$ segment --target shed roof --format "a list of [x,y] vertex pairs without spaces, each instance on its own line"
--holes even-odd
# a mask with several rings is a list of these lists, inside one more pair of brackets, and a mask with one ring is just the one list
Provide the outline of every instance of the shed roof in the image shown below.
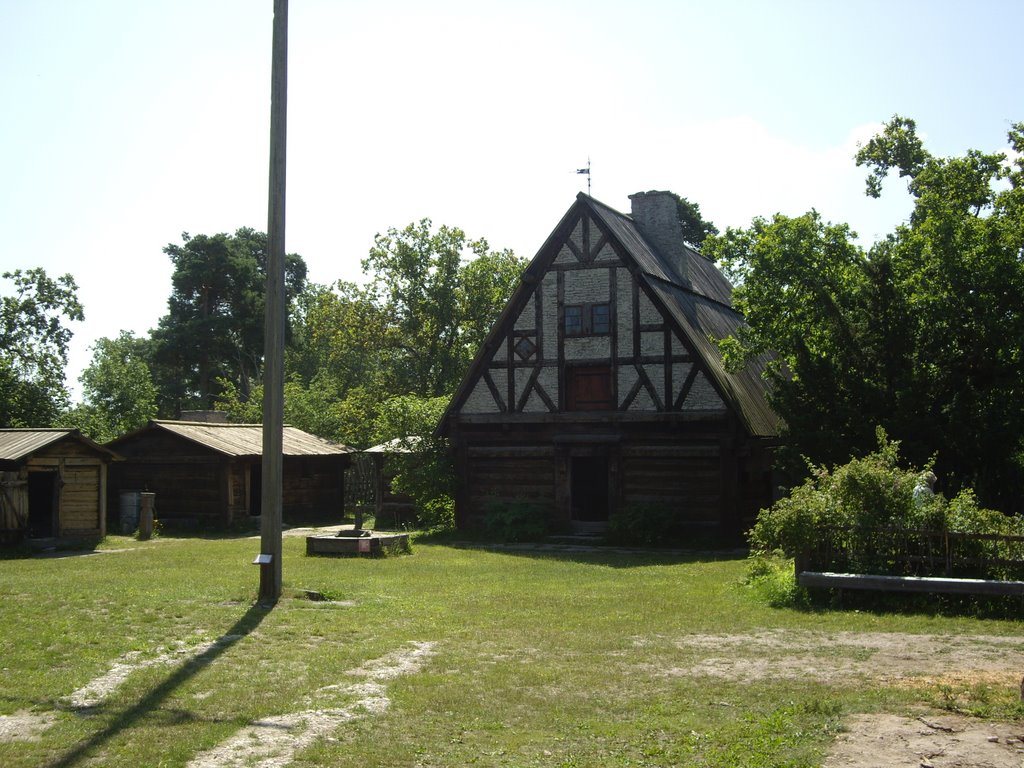
[[71,439],[111,458],[119,458],[114,452],[86,437],[78,429],[43,429],[21,428],[0,428],[0,461],[13,462],[22,461],[41,449],[66,439]]
[[[234,457],[262,457],[263,435],[263,424],[218,423],[153,420],[147,426],[136,432],[112,442],[113,445],[147,431],[156,430],[168,432],[227,456]],[[283,455],[291,457],[344,455],[352,452],[351,448],[310,434],[293,426],[284,426],[283,431]]]

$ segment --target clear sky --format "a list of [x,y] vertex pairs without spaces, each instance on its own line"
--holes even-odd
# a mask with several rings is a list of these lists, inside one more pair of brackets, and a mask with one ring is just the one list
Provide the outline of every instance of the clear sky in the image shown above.
[[[851,156],[894,113],[914,118],[934,154],[1004,149],[1008,126],[1024,119],[1024,3],[1014,0],[685,1],[521,0],[514,2],[290,0],[287,249],[305,257],[313,281],[357,280],[375,233],[427,217],[531,258],[587,181],[574,171],[592,162],[592,195],[627,213],[629,193],[666,188],[693,200],[718,227],[749,225],[751,217],[818,209],[827,220],[849,222],[867,244],[890,230],[910,210],[903,184],[893,180],[881,202],[863,196],[865,174]],[[209,234],[266,226],[272,0],[0,0],[0,227],[0,270],[43,266],[51,276],[73,273],[87,319],[75,324],[68,384],[74,385],[96,339],[128,330],[145,335],[166,311],[171,269],[162,248],[185,232]]]

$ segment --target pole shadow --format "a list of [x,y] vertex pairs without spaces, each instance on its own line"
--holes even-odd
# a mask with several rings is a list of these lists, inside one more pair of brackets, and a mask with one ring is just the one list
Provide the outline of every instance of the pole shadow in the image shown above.
[[89,753],[136,724],[139,720],[157,709],[175,690],[211,664],[236,643],[256,629],[274,606],[256,603],[226,632],[204,652],[186,661],[157,686],[105,728],[52,762],[47,764],[47,768],[69,768],[89,759]]

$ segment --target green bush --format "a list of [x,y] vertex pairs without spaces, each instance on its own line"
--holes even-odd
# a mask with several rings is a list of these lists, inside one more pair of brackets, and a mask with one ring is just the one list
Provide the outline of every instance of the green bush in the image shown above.
[[769,553],[761,553],[753,554],[748,562],[748,571],[746,584],[765,602],[772,607],[807,607],[811,605],[808,591],[797,584],[794,577],[793,561],[779,551]]
[[641,546],[655,546],[661,544],[680,544],[682,533],[677,515],[668,505],[638,504],[625,506],[610,515],[608,526],[608,540],[618,544]]
[[[770,508],[762,510],[749,536],[753,557],[762,557],[777,551],[792,559],[811,555],[821,559],[830,570],[901,575],[939,575],[927,571],[945,565],[945,532],[1008,534],[1022,531],[1021,520],[978,507],[974,494],[967,490],[949,502],[939,494],[915,494],[915,489],[930,468],[906,469],[899,467],[899,443],[888,439],[883,430],[878,429],[878,450],[836,468],[812,467],[807,480]],[[1006,579],[1007,568],[994,566],[982,574],[971,561],[979,558],[991,560],[997,548],[999,557],[1021,557],[1022,548],[1013,544],[962,540],[948,536],[954,574]],[[913,532],[893,535],[893,530]]]
[[548,513],[544,506],[539,503],[521,500],[509,501],[500,501],[496,500],[487,504],[482,519],[482,532],[487,538],[507,542],[535,541],[544,538],[548,533]]

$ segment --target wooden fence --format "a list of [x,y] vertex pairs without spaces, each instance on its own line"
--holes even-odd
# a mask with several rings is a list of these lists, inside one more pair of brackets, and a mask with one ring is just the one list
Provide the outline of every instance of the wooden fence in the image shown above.
[[796,558],[797,581],[803,586],[869,589],[885,591],[937,591],[982,594],[1024,594],[1024,536],[911,529],[850,527],[823,529],[816,545]]

